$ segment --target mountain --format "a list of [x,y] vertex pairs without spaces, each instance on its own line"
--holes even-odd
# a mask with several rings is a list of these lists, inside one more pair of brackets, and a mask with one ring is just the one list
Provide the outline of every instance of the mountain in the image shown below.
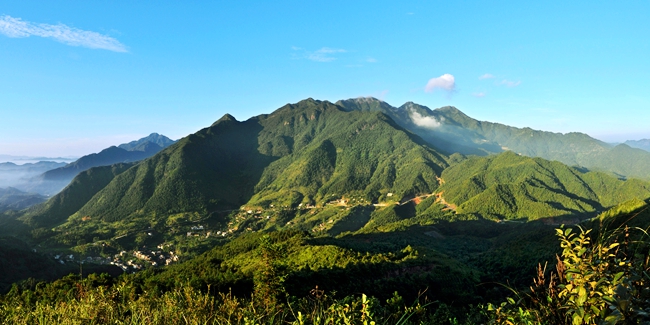
[[94,167],[82,172],[74,178],[72,182],[61,191],[46,202],[27,209],[19,219],[33,228],[52,227],[64,221],[81,207],[118,175],[125,171],[133,165],[133,163],[120,163],[107,166]]
[[380,111],[388,115],[404,128],[418,135],[434,146],[449,154],[458,153],[469,155],[487,155],[509,150],[530,157],[539,157],[550,160],[556,160],[571,166],[577,165],[592,169],[612,172],[622,177],[634,177],[650,179],[650,153],[624,144],[613,146],[582,133],[569,133],[565,134],[534,130],[530,128],[518,128],[496,123],[475,120],[454,107],[444,107],[432,110],[427,107],[409,102],[396,109],[383,101],[372,98],[347,99],[336,103],[349,110],[372,111]]
[[47,200],[47,198],[39,194],[33,193],[27,193],[11,187],[6,188],[0,188],[0,212],[8,210],[21,210],[25,208],[36,204],[41,203]]
[[153,132],[152,134],[144,138],[125,144],[120,145],[119,147],[113,146],[96,153],[84,156],[73,162],[62,167],[47,171],[31,180],[30,184],[23,186],[26,190],[40,193],[48,195],[52,195],[58,192],[66,186],[78,174],[93,167],[102,166],[106,166],[118,163],[126,163],[138,161],[152,156],[164,148],[170,145],[173,141],[166,137]]
[[650,151],[650,139],[642,139],[640,140],[631,140],[625,141],[624,145],[625,144],[633,148],[636,148],[641,149],[646,151]]
[[[91,232],[84,235],[105,239],[132,231],[134,225],[157,228],[162,231],[179,220],[199,220],[216,212],[237,209],[244,205],[258,208],[283,207],[289,210],[308,205],[324,206],[330,201],[354,199],[368,203],[386,200],[393,202],[432,192],[438,187],[437,177],[447,165],[446,158],[427,145],[423,140],[398,126],[389,117],[379,112],[349,112],[334,104],[308,99],[295,104],[286,105],[269,115],[261,115],[240,123],[228,114],[212,125],[180,140],[166,149],[119,174],[81,206],[66,203],[73,199],[78,203],[82,201],[74,197],[54,197],[66,210],[70,217],[56,230],[65,233],[73,233],[81,226]],[[283,211],[276,211],[272,220],[279,223],[282,218],[275,218]],[[38,214],[47,219],[51,209]]]
[[[398,117],[418,108],[415,104],[401,108],[393,108],[369,99],[365,108],[353,109],[328,102],[309,99],[295,104],[287,104],[270,114],[257,116],[241,122],[227,114],[210,126],[182,139],[151,157],[135,164],[90,169],[48,202],[28,210],[20,219],[32,227],[44,227],[55,241],[69,245],[102,241],[115,243],[114,238],[131,238],[120,242],[123,248],[133,247],[137,233],[149,234],[139,239],[141,243],[158,233],[158,240],[171,240],[196,223],[209,224],[214,231],[238,235],[248,232],[289,228],[333,235],[359,231],[365,233],[391,231],[414,225],[436,223],[440,220],[515,219],[533,220],[550,217],[568,217],[587,218],[629,199],[650,197],[650,183],[634,179],[624,180],[603,172],[593,172],[540,158],[531,158],[508,151],[497,155],[467,157],[457,154],[446,156],[436,151],[436,145],[452,143],[429,135],[428,141],[400,126],[387,112]],[[450,120],[454,109],[438,109],[439,121]],[[474,146],[475,150],[486,150],[489,146]],[[571,135],[561,138],[570,143]],[[458,127],[457,132],[470,132]],[[474,142],[466,141],[468,149]]]
[[[632,220],[641,230],[648,226],[649,181],[615,176],[614,172],[594,171],[504,149],[502,145],[521,146],[533,153],[583,160],[581,144],[595,151],[600,144],[581,134],[556,134],[475,121],[450,106],[432,111],[411,102],[397,109],[374,99],[342,101],[336,104],[308,99],[241,122],[227,114],[213,124],[140,161],[90,168],[78,174],[70,184],[47,201],[20,212],[0,213],[0,234],[11,235],[0,239],[0,291],[27,277],[45,278],[76,267],[87,285],[77,284],[73,275],[51,284],[17,286],[3,299],[21,308],[87,296],[111,303],[117,295],[122,305],[138,301],[149,311],[153,297],[162,297],[168,307],[173,296],[190,303],[197,299],[227,306],[259,305],[244,299],[265,290],[293,303],[286,307],[313,306],[367,306],[386,300],[386,309],[405,310],[402,302],[423,310],[418,301],[433,301],[431,318],[445,323],[453,317],[448,306],[459,306],[465,315],[469,307],[502,300],[503,294],[529,285],[537,266],[556,259],[561,250],[557,242],[555,224],[584,222],[580,226],[604,227]],[[106,264],[108,260],[124,270],[145,270],[115,281],[105,276],[88,276],[88,265],[81,260]],[[641,160],[636,168],[643,168],[643,151],[623,145],[605,148],[599,158],[615,163],[618,156]],[[219,299],[236,297],[232,305],[197,294],[206,288]],[[471,156],[439,153],[442,147],[477,153]],[[58,256],[62,251],[76,255],[64,262]],[[148,141],[129,147],[133,149],[155,145]],[[501,138],[507,131],[514,139]]]
[[161,148],[165,148],[176,142],[164,136],[157,133],[151,133],[149,136],[127,143],[119,145],[118,147],[128,151],[145,151],[150,150],[146,148],[155,144]]
[[506,152],[501,154],[484,157],[472,157],[448,168],[442,174],[443,185],[439,188],[439,197],[449,205],[454,206],[457,213],[475,215],[491,219],[515,219],[532,220],[551,217],[564,217],[579,218],[593,217],[599,213],[622,202],[634,199],[646,200],[650,198],[650,183],[636,179],[622,180],[600,172],[589,172],[565,165],[560,162],[522,156],[511,152]]

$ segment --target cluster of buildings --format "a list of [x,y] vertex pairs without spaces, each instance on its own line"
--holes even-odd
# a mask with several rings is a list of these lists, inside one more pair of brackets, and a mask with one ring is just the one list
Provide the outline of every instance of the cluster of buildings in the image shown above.
[[114,265],[121,268],[124,272],[134,272],[143,268],[148,265],[153,266],[169,265],[179,261],[179,256],[173,251],[166,252],[161,249],[165,246],[161,244],[158,246],[158,250],[144,251],[135,251],[131,253],[124,251],[108,257],[87,257],[83,258],[75,257],[73,253],[68,255],[62,254],[53,255],[53,258],[62,264],[71,263],[91,263],[103,265]]

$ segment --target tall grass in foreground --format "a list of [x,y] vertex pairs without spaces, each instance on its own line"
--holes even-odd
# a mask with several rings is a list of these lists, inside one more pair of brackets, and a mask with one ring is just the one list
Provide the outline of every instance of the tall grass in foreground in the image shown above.
[[298,299],[272,307],[259,305],[256,299],[243,299],[235,297],[228,293],[220,293],[214,296],[186,286],[161,294],[153,295],[145,293],[134,296],[131,288],[126,283],[119,283],[109,287],[102,286],[94,287],[86,283],[76,287],[72,296],[67,299],[57,299],[53,301],[43,297],[36,299],[28,294],[7,295],[0,305],[0,318],[3,324],[134,324],[293,324],[300,325],[311,324],[315,325],[338,324],[458,324],[443,306],[438,313],[427,314],[425,305],[417,303],[409,307],[404,307],[402,298],[396,295],[383,305],[376,299],[365,295],[348,297],[337,300],[328,297],[316,288],[308,298]]

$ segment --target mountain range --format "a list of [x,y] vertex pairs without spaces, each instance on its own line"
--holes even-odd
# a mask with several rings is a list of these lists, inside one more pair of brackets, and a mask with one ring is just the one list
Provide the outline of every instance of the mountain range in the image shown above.
[[[474,120],[452,106],[433,110],[411,102],[396,108],[370,97],[331,102],[307,99],[240,122],[228,113],[211,125],[173,143],[162,136],[150,135],[150,141],[138,141],[110,148],[42,175],[76,175],[62,190],[45,201],[20,211],[0,211],[0,227],[1,291],[26,278],[53,279],[74,270],[112,272],[143,270],[120,280],[136,292],[170,292],[182,286],[188,290],[211,290],[248,298],[270,267],[280,273],[282,290],[293,297],[302,297],[315,290],[348,295],[364,292],[385,301],[396,298],[395,291],[414,302],[420,298],[463,306],[482,304],[510,293],[496,282],[519,288],[527,287],[537,264],[555,260],[558,252],[555,228],[561,224],[594,227],[616,225],[632,220],[631,226],[647,227],[650,183],[643,175],[648,153],[625,145],[610,145],[579,133],[559,134]],[[0,201],[13,196],[17,205],[24,193],[11,189],[0,193]],[[67,277],[51,285],[58,294],[74,278]],[[16,293],[31,284],[25,282],[11,291]]]
[[[208,222],[229,235],[253,231],[295,228],[334,235],[352,231],[381,231],[442,218],[464,220],[533,220],[552,217],[589,218],[623,201],[650,197],[650,183],[637,179],[625,180],[626,160],[638,157],[640,169],[649,153],[623,145],[613,147],[580,133],[560,134],[516,128],[471,119],[452,106],[434,110],[412,103],[396,108],[376,99],[360,98],[334,103],[309,99],[283,106],[270,114],[257,116],[241,122],[227,114],[210,126],[182,139],[141,162],[91,169],[81,174],[64,190],[46,203],[28,210],[18,219],[32,227],[46,227],[51,240],[69,245],[110,240],[149,229],[163,235],[190,222]],[[608,172],[591,171],[583,167],[567,165],[561,161],[579,162],[586,157],[617,157]],[[132,240],[123,247],[135,247]]]
[[624,145],[625,144],[631,147],[645,150],[646,151],[650,151],[650,139],[642,139],[640,140],[631,140],[625,141]]
[[382,101],[372,98],[358,98],[336,102],[348,110],[379,111],[391,117],[396,123],[418,135],[431,144],[447,154],[456,153],[478,155],[482,156],[507,151],[511,151],[527,156],[555,160],[571,166],[577,166],[614,173],[621,177],[631,177],[650,179],[650,152],[624,144],[612,145],[593,138],[583,133],[574,132],[565,134],[534,130],[529,128],[518,128],[496,123],[475,120],[454,107],[444,107],[432,110],[427,107],[410,102],[396,108]]
[[71,163],[45,171],[41,174],[33,177],[17,187],[28,192],[34,192],[49,196],[57,193],[70,183],[74,177],[80,173],[93,167],[106,166],[118,163],[126,163],[138,161],[149,157],[175,142],[161,134],[153,133],[148,136],[132,142],[107,148],[99,152],[84,156]]
[[0,163],[0,187],[4,187],[19,186],[29,181],[30,179],[50,170],[65,166],[68,163],[49,161],[41,161],[33,163],[18,164],[11,162],[6,162]]

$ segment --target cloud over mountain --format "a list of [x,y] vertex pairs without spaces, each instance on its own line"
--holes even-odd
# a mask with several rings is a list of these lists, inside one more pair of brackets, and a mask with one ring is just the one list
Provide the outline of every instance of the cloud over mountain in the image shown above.
[[425,87],[425,92],[432,92],[437,89],[441,89],[451,93],[455,88],[455,79],[453,75],[449,74],[443,74],[442,76],[435,78],[429,80]]
[[418,112],[414,110],[410,110],[410,115],[411,119],[415,125],[422,127],[429,128],[435,128],[440,127],[441,123],[438,119],[433,116],[424,116]]

